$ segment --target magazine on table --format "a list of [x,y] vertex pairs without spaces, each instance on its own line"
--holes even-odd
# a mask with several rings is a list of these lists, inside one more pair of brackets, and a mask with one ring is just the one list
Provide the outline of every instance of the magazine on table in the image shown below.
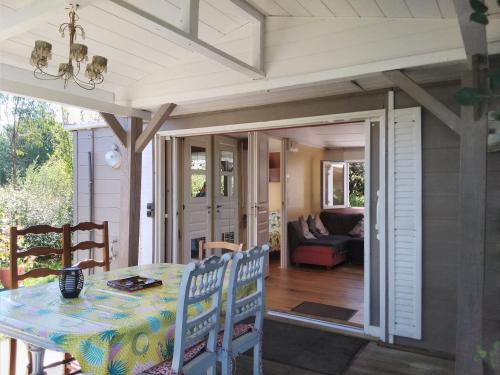
[[113,288],[131,292],[162,285],[162,281],[156,279],[138,276],[131,276],[133,277],[122,278],[124,279],[111,280],[107,282],[107,285]]

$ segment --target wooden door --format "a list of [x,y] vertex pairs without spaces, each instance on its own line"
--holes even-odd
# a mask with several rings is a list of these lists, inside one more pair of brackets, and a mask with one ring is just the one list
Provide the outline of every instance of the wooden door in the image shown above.
[[211,189],[212,183],[211,178],[212,174],[211,167],[211,140],[210,136],[186,138],[184,143],[183,204],[183,226],[182,257],[183,263],[187,263],[194,259],[198,259],[199,241],[211,241],[212,225],[212,193]]
[[236,140],[232,138],[220,136],[214,136],[214,203],[215,207],[214,218],[214,241],[223,241],[235,243],[239,242],[238,199],[238,144]]
[[[249,210],[250,215],[249,228],[249,246],[260,246],[269,242],[269,141],[268,136],[262,133],[253,132],[249,134],[249,182],[248,186],[249,190]],[[269,273],[269,259],[267,255],[266,262],[266,277]]]

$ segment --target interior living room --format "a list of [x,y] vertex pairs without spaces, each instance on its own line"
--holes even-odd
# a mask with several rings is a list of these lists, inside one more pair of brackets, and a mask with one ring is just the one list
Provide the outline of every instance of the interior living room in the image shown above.
[[[364,299],[365,275],[363,267],[365,255],[364,226],[365,200],[365,140],[367,125],[365,121],[357,121],[318,126],[296,127],[255,132],[266,148],[260,148],[253,158],[263,159],[263,163],[254,163],[265,182],[259,189],[267,202],[265,213],[267,219],[265,240],[270,246],[266,296],[268,310],[306,318],[362,327],[364,323]],[[248,206],[248,196],[251,185],[248,176],[251,167],[251,133],[240,132],[228,134],[184,137],[181,142],[180,179],[183,183],[182,237],[183,261],[205,257],[200,250],[200,241],[226,241],[248,245],[248,218],[253,208]]]
[[[365,142],[365,122],[332,125],[273,130],[266,132],[269,137],[270,183],[269,187],[270,235],[271,247],[276,250],[270,253],[269,276],[267,280],[267,309],[314,319],[359,326],[363,326],[364,276],[364,225],[365,185],[364,156]],[[285,139],[286,163],[281,163],[276,159],[281,156],[279,139]],[[288,263],[283,266],[278,249],[288,252]],[[281,198],[282,186],[278,176],[284,176],[286,199]],[[285,225],[287,230],[280,232],[280,236],[286,233],[286,238],[278,237],[279,228]],[[275,168],[286,165],[284,173],[279,173]],[[281,203],[285,206],[286,216],[282,216]],[[282,246],[276,245],[277,239],[281,238]]]

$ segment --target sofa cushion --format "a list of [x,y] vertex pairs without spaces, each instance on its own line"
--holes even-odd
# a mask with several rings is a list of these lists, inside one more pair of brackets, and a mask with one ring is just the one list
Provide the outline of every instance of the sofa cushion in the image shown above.
[[314,219],[310,214],[307,219],[307,224],[309,228],[309,231],[317,238],[324,236],[317,230]]
[[324,211],[320,213],[320,217],[330,234],[337,235],[349,235],[349,233],[364,216],[363,213],[340,212],[328,211]]
[[349,233],[352,237],[354,237],[358,238],[363,237],[364,233],[364,219],[365,218],[361,219]]
[[315,220],[315,226],[321,235],[325,236],[330,235],[329,231],[326,228],[321,220],[320,215],[315,215],[314,222]]
[[309,228],[306,218],[305,220],[303,216],[300,216],[299,219],[299,226],[301,230],[303,237],[307,239],[314,239],[316,238],[313,233],[312,234]]

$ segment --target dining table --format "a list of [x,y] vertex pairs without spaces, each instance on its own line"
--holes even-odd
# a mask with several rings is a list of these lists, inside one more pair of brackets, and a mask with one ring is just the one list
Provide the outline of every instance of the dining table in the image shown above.
[[[106,374],[115,375],[138,374],[165,360],[171,360],[173,353],[177,302],[184,265],[162,263],[124,268],[86,276],[83,288],[78,298],[69,299],[62,297],[57,280],[47,284],[4,291],[0,293],[0,333],[27,343],[33,359],[33,375],[43,375],[43,358],[46,349],[70,354],[78,361],[83,373],[97,375]],[[134,292],[123,291],[109,287],[107,281],[136,275],[162,280],[162,285]],[[193,310],[188,313],[197,314],[206,309],[209,302],[205,301],[193,306]]]

